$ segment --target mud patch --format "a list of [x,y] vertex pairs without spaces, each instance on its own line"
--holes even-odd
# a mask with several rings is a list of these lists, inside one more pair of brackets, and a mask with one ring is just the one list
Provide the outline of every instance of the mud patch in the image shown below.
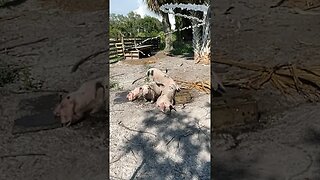
[[193,98],[194,98],[191,92],[191,90],[187,89],[181,89],[180,91],[176,93],[175,100],[176,100],[176,104],[186,104],[192,102]]
[[242,129],[248,129],[248,127],[252,127],[256,126],[259,122],[260,113],[258,109],[257,101],[251,96],[243,94],[233,94],[231,95],[226,95],[222,97],[218,97],[214,99],[213,105],[213,109],[214,119],[213,128],[218,131],[225,132],[226,130],[231,131],[242,131]]
[[114,101],[115,104],[120,104],[128,102],[127,98],[126,97],[128,93],[129,92],[120,92],[116,93]]
[[143,65],[152,64],[156,63],[156,62],[155,58],[146,58],[144,59],[134,59],[130,60],[132,59],[123,60],[123,64],[124,63],[132,65]]
[[27,99],[22,100],[19,104],[19,108],[20,110],[29,112],[32,114],[36,113],[45,112],[49,110],[53,111],[53,110],[58,102],[59,102],[60,97],[56,94],[50,94],[48,95],[44,95],[39,97]]
[[46,95],[35,98],[27,99],[22,100],[19,105],[19,109],[23,111],[29,112],[30,114],[23,116],[19,118],[14,121],[14,125],[12,130],[12,134],[18,134],[43,130],[47,130],[56,128],[61,127],[60,122],[56,119],[55,118],[53,114],[53,110],[55,106],[59,100],[59,96],[55,94],[49,94],[51,95]]
[[61,127],[60,122],[56,119],[54,117],[52,113],[52,111],[45,111],[47,112],[36,113],[38,114],[25,116],[24,117],[17,119],[14,121],[14,125],[12,130],[12,134],[21,134],[30,132],[34,132],[43,130],[47,130]]
[[[21,110],[30,113],[19,118],[14,121],[14,125],[12,130],[12,134],[21,134],[30,132],[34,132],[53,129],[62,127],[60,121],[54,117],[53,112],[56,105],[59,101],[59,96],[56,94],[49,94],[51,95],[46,95],[35,98],[27,99],[21,101],[19,105]],[[105,121],[108,115],[107,111],[101,111],[91,116],[86,115],[86,117],[79,121],[71,125],[70,128],[75,129],[91,130],[92,129],[99,129],[102,131],[105,127],[106,121]]]

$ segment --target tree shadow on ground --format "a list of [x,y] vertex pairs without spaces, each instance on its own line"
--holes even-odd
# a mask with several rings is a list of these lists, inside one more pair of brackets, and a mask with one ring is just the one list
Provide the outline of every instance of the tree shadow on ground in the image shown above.
[[[307,144],[313,146],[313,148],[319,147],[320,143],[320,127],[315,125],[313,125],[313,126],[306,129],[305,134],[305,135],[304,139]],[[309,169],[311,166],[311,165],[315,166],[314,168],[317,173],[312,175],[315,177],[309,177],[312,179],[320,179],[320,154],[316,155],[318,156],[312,158],[312,157],[310,154],[309,157],[311,162],[309,167],[307,167],[306,171],[309,171]]]
[[199,119],[192,118],[187,115],[180,112],[173,112],[169,115],[159,114],[158,110],[149,110],[145,112],[145,118],[142,122],[142,128],[139,130],[153,129],[154,135],[143,133],[138,133],[130,138],[124,148],[126,154],[132,152],[138,153],[142,158],[141,164],[137,166],[135,171],[131,178],[132,179],[138,178],[167,179],[178,179],[185,178],[189,179],[193,178],[200,179],[210,179],[210,170],[211,164],[209,159],[203,159],[203,154],[210,154],[210,128],[200,127],[199,123]]

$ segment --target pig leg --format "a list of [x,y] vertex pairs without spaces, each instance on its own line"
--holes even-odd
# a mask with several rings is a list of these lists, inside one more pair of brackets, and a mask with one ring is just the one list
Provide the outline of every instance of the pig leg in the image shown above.
[[162,104],[161,102],[159,106],[158,106],[163,113],[165,112],[166,106],[164,102],[162,102]]
[[172,105],[169,106],[170,111],[170,113],[172,109],[176,111],[175,107]]

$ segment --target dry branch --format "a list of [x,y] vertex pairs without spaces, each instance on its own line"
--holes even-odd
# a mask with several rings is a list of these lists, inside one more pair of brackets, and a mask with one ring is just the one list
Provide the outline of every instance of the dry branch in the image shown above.
[[156,137],[157,137],[157,135],[153,133],[145,131],[138,130],[132,129],[126,126],[120,121],[118,124],[119,125],[122,127],[123,127],[128,130],[131,131],[137,132],[140,133],[145,133],[153,135]]
[[46,154],[42,153],[28,153],[24,154],[16,154],[6,155],[0,156],[0,158],[8,158],[13,157],[13,158],[17,157],[21,157],[34,156],[46,156]]
[[316,5],[303,9],[305,10],[303,11],[305,11],[318,8],[320,7],[320,4]]
[[47,40],[49,39],[47,38],[43,38],[35,41],[27,42],[20,44],[12,46],[2,48],[1,50],[0,48],[0,52],[4,51],[5,52],[8,50],[18,47],[24,46],[37,43]]
[[281,6],[286,0],[281,0],[274,5],[270,6],[270,8],[273,8]]
[[101,54],[108,52],[108,50],[103,50],[96,52],[92,54],[91,54],[88,56],[84,58],[79,60],[72,68],[71,72],[75,72],[78,68],[80,65],[89,60]]
[[254,76],[245,77],[242,79],[230,80],[224,84],[227,86],[237,86],[242,88],[259,89],[268,82],[272,82],[270,83],[283,94],[288,95],[293,95],[289,92],[295,91],[302,95],[309,100],[313,100],[316,98],[320,99],[318,94],[320,89],[320,66],[315,65],[311,67],[302,67],[290,64],[279,65],[272,67],[268,67],[255,64],[245,63],[233,61],[229,61],[223,60],[224,61],[214,60],[214,62],[231,66],[239,67],[240,68],[250,70],[255,72]]
[[210,82],[211,81],[206,81],[190,82],[178,80],[175,80],[176,82],[180,84],[182,88],[189,89],[194,89],[204,92],[208,94],[210,94],[211,87]]

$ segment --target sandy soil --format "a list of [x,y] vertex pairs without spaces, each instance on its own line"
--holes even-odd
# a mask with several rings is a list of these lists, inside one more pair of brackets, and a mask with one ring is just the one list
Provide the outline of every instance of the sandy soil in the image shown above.
[[40,42],[1,51],[0,56],[1,65],[8,65],[12,67],[21,67],[28,72],[23,77],[27,80],[17,80],[2,87],[0,95],[1,105],[0,132],[1,136],[0,145],[0,179],[105,179],[107,172],[107,152],[105,120],[98,122],[87,121],[70,128],[62,128],[13,136],[11,132],[14,120],[28,113],[19,109],[19,104],[22,99],[42,96],[48,94],[44,92],[15,94],[7,90],[20,91],[26,91],[27,87],[41,87],[41,89],[60,90],[64,89],[70,91],[77,89],[81,83],[89,79],[102,76],[108,73],[106,66],[106,54],[101,54],[89,62],[85,63],[74,73],[70,73],[72,65],[79,60],[95,52],[100,51],[107,47],[104,34],[107,14],[102,8],[87,8],[85,1],[81,2],[85,7],[83,11],[79,6],[71,11],[62,8],[54,3],[46,3],[42,1],[29,0],[21,4],[0,10],[1,49],[24,43],[46,38]]
[[125,98],[126,94],[135,87],[144,84],[143,80],[138,82],[133,85],[131,83],[136,79],[143,76],[149,67],[155,67],[163,70],[168,69],[168,74],[174,79],[178,79],[186,81],[204,81],[210,79],[210,66],[195,64],[193,60],[188,60],[184,58],[164,56],[161,52],[144,62],[153,61],[153,64],[140,65],[131,62],[127,60],[110,66],[110,72],[111,82],[117,82],[119,86],[111,90],[110,95],[110,178],[115,179],[121,178],[124,179],[134,178],[143,179],[210,179],[210,96],[202,92],[192,91],[192,102],[186,103],[184,109],[182,104],[177,105],[177,112],[173,111],[171,115],[166,115],[162,113],[156,108],[154,104],[142,102],[128,102]]
[[[236,134],[214,134],[213,143],[213,152],[215,171],[213,178],[226,180],[231,179],[320,179],[319,135],[320,131],[319,111],[320,103],[308,103],[297,94],[292,98],[283,97],[278,91],[266,85],[264,89],[256,91],[238,90],[238,94],[250,92],[257,101],[261,114],[261,128],[254,128],[250,131]],[[320,43],[319,25],[319,8],[307,11],[300,12],[297,8],[307,8],[304,1],[286,1],[280,7],[269,8],[279,1],[225,1],[219,0],[214,2],[215,15],[214,32],[215,39],[214,48],[217,56],[222,54],[223,58],[244,62],[252,62],[265,65],[273,65],[285,63],[294,63],[308,66],[318,64],[320,55],[319,47]],[[225,79],[235,78],[247,73],[248,71],[213,63],[213,68]],[[227,15],[223,13],[231,6],[235,7]],[[315,4],[319,1],[307,1]]]

